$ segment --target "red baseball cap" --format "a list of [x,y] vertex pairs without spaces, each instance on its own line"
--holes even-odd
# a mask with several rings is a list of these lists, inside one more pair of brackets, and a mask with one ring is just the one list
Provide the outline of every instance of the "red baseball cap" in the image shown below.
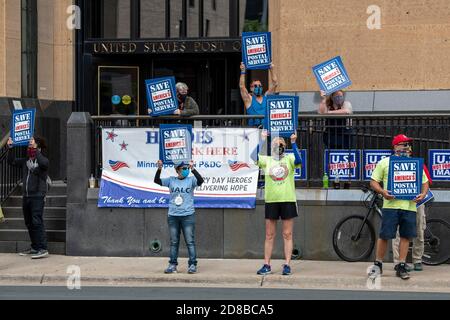
[[406,142],[411,142],[414,140],[410,138],[403,134],[401,134],[394,137],[392,142],[392,146],[398,145],[398,144]]

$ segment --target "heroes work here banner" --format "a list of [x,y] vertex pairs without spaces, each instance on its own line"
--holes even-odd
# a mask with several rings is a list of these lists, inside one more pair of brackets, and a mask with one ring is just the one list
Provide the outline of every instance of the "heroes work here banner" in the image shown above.
[[343,64],[342,60],[340,56],[339,56],[313,67],[313,72],[321,89],[328,95],[339,90],[341,90],[351,85],[352,83]]
[[[239,129],[235,128],[223,129],[193,129],[192,158],[196,164],[196,169],[205,178],[205,183],[195,191],[195,207],[200,208],[230,208],[251,209],[255,208],[258,177],[259,169],[249,157],[258,144],[259,136],[259,129]],[[163,208],[168,207],[169,199],[169,190],[153,183],[157,168],[157,162],[160,158],[159,152],[160,136],[159,129],[131,128],[129,129],[103,129],[102,134],[103,170],[98,205],[100,207],[145,208],[158,207]],[[173,165],[165,164],[160,178],[165,178],[176,175]]]
[[266,121],[266,128],[272,136],[276,135],[288,138],[297,131],[299,102],[299,97],[295,96],[267,96]]
[[266,70],[270,68],[272,61],[271,37],[271,33],[267,32],[244,32],[242,35],[242,49],[243,61],[245,65],[248,70],[259,69]]
[[421,193],[422,186],[423,166],[423,159],[419,158],[391,157],[389,164],[388,189],[395,198],[399,200],[412,200]]
[[145,81],[147,95],[148,105],[148,111],[151,116],[172,115],[178,108],[178,101],[176,93],[175,81],[175,77],[169,77],[165,78],[158,78],[150,80]]

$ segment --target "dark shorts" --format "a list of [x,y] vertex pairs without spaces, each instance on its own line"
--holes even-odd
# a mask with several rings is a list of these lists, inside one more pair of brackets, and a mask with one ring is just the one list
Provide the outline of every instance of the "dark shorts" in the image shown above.
[[399,229],[400,237],[410,239],[417,237],[416,216],[416,212],[397,209],[383,209],[382,223],[379,237],[384,240],[394,239],[396,238],[397,228]]
[[280,218],[283,220],[287,220],[298,217],[297,208],[297,203],[293,202],[279,202],[277,203],[266,203],[265,206],[265,218],[271,220],[279,220]]

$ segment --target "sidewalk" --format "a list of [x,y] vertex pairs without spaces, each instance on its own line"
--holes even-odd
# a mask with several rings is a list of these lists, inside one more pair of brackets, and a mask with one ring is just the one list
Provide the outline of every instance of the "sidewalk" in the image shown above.
[[[207,287],[260,288],[313,289],[356,290],[370,290],[367,285],[366,271],[370,263],[327,262],[321,261],[292,261],[292,266],[293,275],[289,276],[281,276],[281,270],[282,261],[272,261],[273,274],[263,277],[255,274],[263,262],[259,260],[229,260],[199,259],[199,273],[194,275],[187,274],[187,259],[180,259],[179,274],[165,275],[163,271],[167,265],[168,258],[110,258],[53,256],[40,260],[36,260],[12,254],[0,254],[0,286],[12,285],[23,286],[66,286],[68,277],[68,267],[72,265],[79,266],[81,271],[81,286],[122,286],[131,287],[138,286]],[[395,277],[392,264],[386,263],[383,268],[384,274],[381,280],[381,290],[392,291],[435,292],[450,292],[450,265],[444,265],[433,267],[425,266],[423,272],[411,272],[411,279],[405,281]]]

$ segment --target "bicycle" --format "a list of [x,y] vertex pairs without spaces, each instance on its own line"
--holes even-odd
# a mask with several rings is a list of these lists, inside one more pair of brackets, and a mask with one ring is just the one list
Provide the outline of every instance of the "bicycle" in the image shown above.
[[[352,262],[362,261],[370,256],[374,248],[376,239],[375,230],[369,219],[374,211],[382,218],[382,205],[383,197],[367,187],[363,187],[362,191],[367,195],[363,201],[368,210],[365,216],[356,215],[348,216],[338,222],[333,232],[333,247],[337,255],[345,261]],[[447,262],[450,258],[450,224],[444,220],[436,218],[426,219],[426,228],[424,232],[424,242],[425,250],[422,259],[423,263],[427,265],[438,265]],[[409,249],[411,250],[411,244]]]

